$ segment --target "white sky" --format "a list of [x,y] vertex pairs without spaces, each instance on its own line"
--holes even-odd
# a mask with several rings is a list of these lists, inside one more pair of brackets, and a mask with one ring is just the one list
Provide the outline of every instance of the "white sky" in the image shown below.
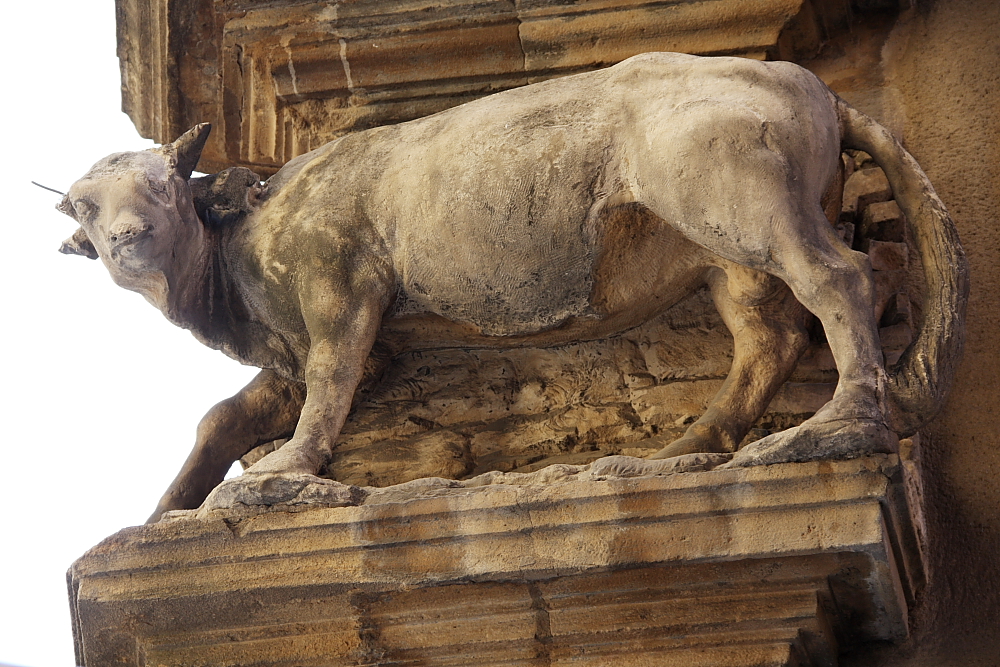
[[0,469],[0,662],[31,667],[65,667],[74,665],[65,573],[70,564],[90,547],[125,526],[143,523],[191,448],[197,422],[210,406],[240,389],[256,372],[198,344],[188,333],[171,325],[139,296],[114,286],[100,262],[57,253],[60,242],[74,231],[76,223],[53,209],[60,197],[30,185],[31,179],[63,191],[104,154],[149,147],[121,111],[113,0],[58,0],[4,4],[5,89],[0,115],[5,132],[0,179],[6,252],[0,267],[0,342],[8,363],[0,388],[0,413],[6,426]]

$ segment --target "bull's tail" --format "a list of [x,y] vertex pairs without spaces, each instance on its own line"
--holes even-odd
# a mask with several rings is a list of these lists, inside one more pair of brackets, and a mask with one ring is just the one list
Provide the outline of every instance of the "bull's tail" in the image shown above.
[[942,406],[955,374],[964,342],[964,323],[969,287],[968,263],[953,222],[926,175],[916,161],[884,127],[836,97],[843,147],[863,150],[872,156],[885,173],[897,202],[910,224],[922,262],[926,286],[922,321],[917,335],[896,364],[888,369],[887,416],[890,427],[904,437],[910,435],[933,418]]

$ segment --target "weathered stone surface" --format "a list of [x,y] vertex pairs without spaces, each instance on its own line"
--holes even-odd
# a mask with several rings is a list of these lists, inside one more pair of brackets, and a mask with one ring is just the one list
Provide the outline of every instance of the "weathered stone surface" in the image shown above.
[[208,144],[201,168],[208,172],[239,164],[268,175],[291,159],[348,132],[418,118],[494,92],[553,77],[604,67],[643,52],[661,51],[787,59],[815,53],[824,39],[846,28],[851,13],[848,4],[806,0],[685,0],[667,3],[639,0],[572,2],[446,0],[441,2],[359,0],[339,3],[182,0],[170,3],[116,0],[124,107],[142,135],[166,143],[197,122],[210,121],[222,130]]
[[844,203],[843,207],[844,211],[855,216],[864,216],[868,206],[875,203],[886,202],[893,198],[893,194],[885,175],[877,166],[868,166],[853,173],[847,180],[845,184],[843,199]]
[[908,247],[905,243],[871,240],[868,244],[867,255],[868,253],[874,271],[905,271],[908,266]]
[[865,209],[862,218],[861,235],[867,238],[880,241],[895,242],[904,242],[906,238],[906,224],[905,217],[894,200],[871,203]]
[[[702,414],[729,371],[732,359],[732,338],[715,309],[707,290],[701,290],[653,321],[613,339],[545,349],[515,350],[440,350],[395,358],[378,388],[356,407],[344,429],[337,455],[324,474],[349,484],[389,485],[424,476],[462,477],[492,470],[525,471],[560,462],[585,463],[610,454],[646,455],[683,434],[689,424]],[[816,339],[803,355],[788,384],[780,390],[746,442],[801,423],[832,397],[838,375],[828,344]],[[894,363],[913,338],[907,278],[915,269],[909,266],[909,245],[872,241],[870,236],[859,236],[859,245],[875,248],[876,313],[886,327],[879,332],[888,364]],[[904,221],[894,200],[865,206],[866,233],[885,239],[885,220]],[[853,182],[854,200],[881,196],[885,178],[866,156],[868,173]],[[453,444],[442,453],[438,433],[445,433]],[[855,210],[846,206],[840,217],[855,220]],[[903,269],[881,270],[886,266],[899,266]],[[251,456],[244,467],[258,460]]]
[[[1000,100],[1000,54],[994,46],[1000,27],[1000,13],[994,0],[945,0],[915,3],[909,2],[849,3],[857,17],[858,7],[886,8],[896,4],[909,9],[900,19],[866,16],[839,39],[827,43],[821,58],[806,64],[844,97],[894,130],[917,156],[954,214],[962,234],[977,241],[967,247],[975,270],[967,352],[951,404],[939,420],[926,454],[929,490],[936,503],[928,521],[938,575],[932,595],[925,596],[917,652],[890,647],[878,657],[871,648],[856,654],[848,664],[853,666],[930,664],[966,667],[971,664],[993,665],[1000,646],[995,628],[982,620],[998,617],[998,573],[995,554],[1000,553],[1000,487],[994,483],[1000,469],[996,440],[997,384],[1000,372],[996,327],[1000,311],[997,262],[1000,246],[994,203],[1000,196],[1000,180],[981,176],[993,173],[1000,137],[995,119]],[[214,93],[221,87],[211,81],[186,90],[182,99]],[[129,87],[131,96],[158,94],[164,87],[137,83]],[[211,40],[191,40],[184,45],[191,53]],[[849,6],[847,2],[823,2],[817,8]],[[156,136],[165,141],[176,134],[175,129]],[[825,347],[816,347],[817,355],[825,359],[829,354]],[[920,303],[914,300],[914,314],[919,317]],[[153,40],[147,38],[142,47],[149,50]]]
[[871,640],[898,640],[906,636],[908,608],[923,585],[923,573],[906,499],[904,472],[893,456],[858,460],[640,477],[581,477],[583,471],[556,466],[531,476],[492,473],[471,489],[446,480],[423,480],[399,487],[369,490],[359,506],[253,516],[240,520],[194,519],[184,512],[161,524],[125,529],[91,550],[72,566],[70,584],[78,662],[89,667],[109,664],[184,667],[191,665],[552,665],[835,665],[838,651]]
[[[796,417],[815,412],[800,426],[767,434],[735,455],[732,466],[836,458],[894,451],[897,433],[907,436],[931,419],[942,403],[961,347],[967,267],[950,218],[917,163],[884,128],[847,105],[807,70],[792,64],[650,52],[603,70],[537,83],[404,124],[345,137],[290,163],[264,185],[245,167],[191,179],[212,128],[203,123],[158,150],[117,154],[99,162],[66,193],[58,208],[82,225],[63,250],[101,259],[118,285],[141,293],[173,323],[188,329],[202,342],[262,371],[241,393],[215,406],[200,424],[194,450],[153,514],[198,506],[218,483],[232,488],[212,494],[214,505],[301,503],[295,484],[262,484],[260,473],[322,473],[346,481],[385,484],[433,474],[461,477],[488,467],[519,470],[546,460],[577,463],[601,455],[596,443],[655,434],[656,458],[736,451],[791,374],[807,344],[806,308],[818,317],[842,374],[836,389],[803,387],[778,405]],[[883,166],[914,227],[933,304],[902,362],[884,376],[876,324],[902,282],[904,268],[874,272],[886,280],[877,293],[868,261],[839,244],[822,243],[838,214],[844,145],[866,148]],[[705,285],[735,340],[731,366],[721,382],[722,337],[706,326],[684,339],[679,359],[647,353],[664,342],[612,338],[647,324]],[[367,424],[360,442],[348,443],[340,436],[353,407],[387,389],[381,363],[408,356],[417,373],[394,391],[409,415]],[[221,482],[228,465],[257,444],[292,435],[291,440],[251,465],[252,477]],[[848,180],[858,203],[879,187],[880,171],[865,166]],[[437,357],[456,374],[455,383],[434,384],[426,357]],[[678,360],[694,359],[692,383],[676,383]],[[520,451],[501,452],[506,434],[521,430]],[[516,348],[529,362],[520,378],[508,358]],[[800,215],[801,202],[812,198],[826,214]],[[472,350],[485,351],[499,365],[485,372]],[[483,430],[505,433],[491,442]],[[602,341],[588,351],[580,341]]]
[[[823,41],[846,27],[852,11],[847,5],[793,0],[716,0],[663,5],[624,0],[608,3],[406,3],[375,8],[370,2],[340,4],[191,0],[150,8],[130,0],[119,0],[120,44],[127,109],[154,109],[152,114],[135,113],[141,128],[159,122],[161,130],[199,108],[223,126],[203,152],[207,162],[221,154],[266,173],[290,158],[344,133],[415,117],[504,88],[604,66],[641,51],[666,50],[789,58],[816,53]],[[612,349],[616,363],[586,369],[588,349],[554,378],[535,378],[530,372],[513,374],[482,401],[471,400],[466,388],[496,374],[461,370],[479,361],[474,354],[432,361],[454,375],[442,386],[433,387],[435,364],[419,364],[390,410],[368,409],[385,395],[365,398],[349,421],[324,474],[347,481],[384,484],[416,478],[431,472],[457,478],[492,468],[516,470],[555,460],[584,461],[605,453],[600,446],[632,449],[675,437],[712,403],[731,360],[726,335],[719,328],[684,337],[673,331],[673,347],[655,338],[630,350]],[[824,195],[822,207],[844,237],[870,252],[875,275],[875,319],[887,325],[912,321],[906,297],[908,248],[885,227],[900,223],[888,208],[876,216],[869,208],[892,196],[886,179],[869,154],[855,151],[844,163],[847,185],[838,219],[835,196]],[[757,430],[786,428],[815,410],[832,385],[831,368],[806,364],[757,425]],[[145,93],[146,74],[167,84]],[[724,448],[734,449],[747,431],[744,427]],[[828,363],[830,354],[817,353],[810,359]],[[854,8],[862,12],[878,8],[864,3]],[[206,76],[222,86],[203,86]],[[758,409],[743,424],[758,418]]]

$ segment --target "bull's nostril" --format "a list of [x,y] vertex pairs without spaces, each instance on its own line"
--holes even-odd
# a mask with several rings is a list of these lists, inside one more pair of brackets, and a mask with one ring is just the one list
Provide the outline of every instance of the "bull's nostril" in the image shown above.
[[118,240],[118,236],[117,235],[113,235],[109,238],[112,242],[116,242]]

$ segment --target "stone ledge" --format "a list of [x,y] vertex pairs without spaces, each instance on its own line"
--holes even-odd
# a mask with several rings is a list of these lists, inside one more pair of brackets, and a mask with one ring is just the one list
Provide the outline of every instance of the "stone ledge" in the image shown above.
[[907,608],[924,579],[905,497],[902,468],[894,455],[836,462],[816,462],[632,478],[418,490],[408,498],[395,493],[359,506],[260,515],[239,520],[186,518],[125,529],[96,546],[73,565],[69,577],[78,662],[83,665],[507,665],[594,664],[639,665],[835,665],[838,647],[873,640],[899,640],[907,634]]
[[116,0],[123,106],[141,135],[165,143],[200,121],[211,121],[216,127],[203,155],[201,169],[216,171],[239,163],[267,176],[290,159],[349,132],[422,117],[491,93],[552,77],[596,69],[649,50],[786,59],[815,52],[823,39],[846,27],[850,16],[849,4],[804,0],[421,0],[352,0],[335,4],[294,0]]

